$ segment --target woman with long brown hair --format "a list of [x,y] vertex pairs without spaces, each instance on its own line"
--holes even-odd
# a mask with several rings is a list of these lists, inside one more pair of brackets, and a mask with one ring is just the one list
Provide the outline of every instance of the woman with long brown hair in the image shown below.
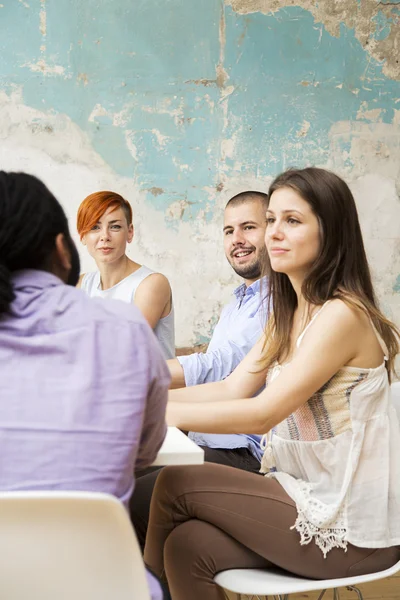
[[[287,171],[276,178],[269,191],[266,238],[270,284],[269,302],[273,312],[263,337],[227,380],[170,392],[168,423],[182,429],[210,433],[265,433],[265,450],[261,470],[265,477],[214,464],[188,467],[167,467],[160,473],[153,495],[144,561],[168,582],[173,600],[219,600],[225,596],[212,579],[218,571],[233,568],[262,568],[273,564],[300,575],[318,579],[370,573],[393,565],[400,557],[400,427],[390,399],[390,379],[399,345],[399,331],[380,313],[374,294],[354,200],[347,184],[331,172],[315,168]],[[267,385],[256,403],[252,397],[267,378]]]
[[134,235],[131,205],[120,195],[111,191],[101,191],[88,195],[79,206],[77,218],[77,229],[82,242],[87,248],[89,253],[95,261],[99,271],[82,274],[78,284],[90,297],[112,298],[135,304],[141,311],[157,337],[166,359],[175,358],[174,331],[174,313],[171,288],[168,280],[163,274],[155,272],[147,267],[132,260],[126,255],[126,245],[132,242]]

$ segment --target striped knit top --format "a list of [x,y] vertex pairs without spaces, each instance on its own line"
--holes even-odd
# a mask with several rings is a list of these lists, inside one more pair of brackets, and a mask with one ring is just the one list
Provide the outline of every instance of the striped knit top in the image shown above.
[[[265,436],[266,446],[260,470],[277,480],[297,505],[298,517],[293,527],[300,533],[300,544],[307,544],[313,540],[325,555],[334,547],[346,549],[348,541],[358,547],[379,548],[400,545],[400,427],[396,412],[390,399],[390,387],[384,362],[379,367],[370,369],[351,367],[343,367],[303,405]],[[268,375],[267,384],[277,377],[284,377],[285,367],[278,364]],[[377,335],[385,355],[387,350],[383,342]]]

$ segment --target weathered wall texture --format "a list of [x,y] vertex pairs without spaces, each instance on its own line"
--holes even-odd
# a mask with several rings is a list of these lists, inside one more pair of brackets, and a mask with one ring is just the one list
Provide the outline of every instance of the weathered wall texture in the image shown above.
[[[164,272],[171,279],[177,312],[177,345],[189,345],[206,341],[221,308],[236,281],[222,254],[221,215],[226,196],[249,185],[264,189],[274,174],[289,166],[315,164],[332,168],[347,179],[356,195],[368,252],[384,310],[400,321],[400,1],[350,0],[196,0],[115,0],[0,0],[0,168],[30,171],[44,179],[65,206],[74,233],[76,209],[85,194],[108,187],[124,194],[134,206],[136,233],[130,256]],[[94,266],[82,249],[83,269]]]

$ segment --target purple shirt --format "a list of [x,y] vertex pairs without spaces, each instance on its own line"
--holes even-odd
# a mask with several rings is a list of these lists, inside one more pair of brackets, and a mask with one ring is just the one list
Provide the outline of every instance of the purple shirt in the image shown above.
[[[43,271],[27,270],[14,273],[13,285],[16,296],[9,313],[0,317],[0,490],[84,490],[110,493],[120,499],[126,506],[134,488],[134,471],[149,466],[155,458],[165,436],[166,428],[164,417],[170,376],[155,336],[137,308],[127,303],[92,299],[82,291],[66,285],[54,275]],[[154,591],[153,598],[162,597],[157,583],[158,595]]]

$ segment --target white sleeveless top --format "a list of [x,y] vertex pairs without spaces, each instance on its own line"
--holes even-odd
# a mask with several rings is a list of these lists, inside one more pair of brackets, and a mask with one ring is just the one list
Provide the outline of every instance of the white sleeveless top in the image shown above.
[[[155,272],[145,266],[141,266],[138,270],[128,276],[112,287],[106,290],[101,289],[100,271],[86,273],[82,279],[81,288],[91,297],[96,297],[116,299],[129,303],[133,303],[136,291],[142,281]],[[171,305],[171,311],[167,316],[160,319],[155,327],[154,332],[161,346],[165,359],[175,358],[174,318],[174,312],[173,305]]]
[[[390,399],[390,388],[384,363],[376,368],[343,367],[305,403],[264,437],[267,442],[260,470],[277,480],[296,504],[298,516],[293,527],[300,533],[300,544],[309,544],[313,539],[325,556],[334,547],[346,548],[348,542],[358,547],[381,548],[400,545],[400,427],[396,411]],[[267,384],[280,375],[284,377],[284,366],[278,365],[267,376]],[[385,343],[375,332],[386,356],[387,352]],[[298,341],[297,346],[314,319],[316,314]]]

